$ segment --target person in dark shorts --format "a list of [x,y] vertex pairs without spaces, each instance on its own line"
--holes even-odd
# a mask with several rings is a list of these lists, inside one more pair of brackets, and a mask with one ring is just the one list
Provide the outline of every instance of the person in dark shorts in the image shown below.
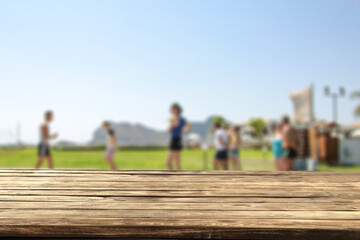
[[44,159],[48,160],[48,165],[49,169],[53,169],[54,168],[53,159],[51,153],[50,145],[50,141],[57,138],[58,134],[56,133],[51,135],[49,125],[50,123],[53,119],[53,112],[49,111],[47,111],[44,116],[45,120],[44,123],[41,124],[40,129],[40,142],[38,146],[38,160],[35,166],[36,169],[40,169]]
[[298,154],[296,150],[293,148],[289,148],[284,150],[284,155],[286,158],[293,159],[297,158]]
[[228,136],[224,129],[222,128],[220,123],[215,123],[214,126],[214,145],[216,149],[216,151],[214,159],[214,170],[219,170],[219,166],[220,167],[224,170],[228,170],[228,145],[229,139],[228,141]]
[[118,147],[118,143],[116,137],[115,132],[111,127],[110,122],[106,121],[104,122],[103,123],[103,128],[106,132],[107,134],[106,149],[104,158],[105,160],[109,165],[112,170],[117,170],[117,167],[114,161],[114,156],[116,151]]
[[228,153],[229,155],[230,165],[232,166],[232,170],[241,170],[240,155],[240,146],[241,142],[240,131],[240,127],[238,126],[232,126],[228,134],[229,138],[229,149]]
[[182,144],[182,138],[183,134],[191,130],[191,125],[187,122],[185,118],[182,117],[182,109],[180,105],[176,103],[171,105],[170,110],[172,117],[170,121],[170,125],[168,130],[171,135],[170,143],[169,148],[169,152],[167,160],[167,167],[169,170],[173,170],[173,164],[175,164],[175,169],[177,170],[181,170],[181,166],[180,162],[181,156],[181,151],[183,147]]
[[282,120],[282,132],[283,142],[284,156],[282,159],[282,169],[285,171],[289,171],[293,170],[293,164],[298,155],[298,135],[296,129],[290,124],[290,120],[288,116],[284,116]]

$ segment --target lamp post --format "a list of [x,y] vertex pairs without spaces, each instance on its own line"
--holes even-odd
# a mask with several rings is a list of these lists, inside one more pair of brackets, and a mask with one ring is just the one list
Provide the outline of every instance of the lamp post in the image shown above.
[[337,92],[331,92],[331,90],[329,86],[327,86],[324,88],[325,96],[330,97],[332,98],[333,102],[333,121],[336,125],[337,124],[338,118],[338,101],[339,97],[344,97],[346,93],[345,94],[345,90],[343,87],[339,87],[339,91]]

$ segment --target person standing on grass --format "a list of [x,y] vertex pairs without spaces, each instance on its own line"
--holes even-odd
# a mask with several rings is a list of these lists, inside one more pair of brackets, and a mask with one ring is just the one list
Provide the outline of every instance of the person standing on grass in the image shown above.
[[185,118],[182,117],[182,109],[180,105],[176,103],[175,103],[171,105],[170,110],[172,117],[170,121],[170,125],[168,129],[168,131],[171,135],[168,158],[167,159],[167,166],[168,170],[174,170],[173,166],[175,163],[175,170],[181,170],[181,162],[180,164],[181,156],[181,151],[183,147],[182,144],[182,138],[183,134],[191,130],[191,125],[187,122]]
[[35,170],[41,168],[44,159],[48,160],[48,165],[49,169],[53,169],[54,167],[53,159],[51,153],[50,145],[50,141],[55,139],[59,136],[58,135],[57,133],[51,135],[50,132],[49,124],[53,121],[54,115],[52,111],[47,111],[44,116],[44,123],[41,124],[40,129],[40,142],[38,146],[38,160],[35,166]]
[[281,124],[278,124],[274,126],[274,137],[271,142],[273,155],[274,155],[275,163],[275,167],[277,171],[281,171],[283,170],[282,163],[282,159],[284,155],[283,143],[282,138],[282,128]]
[[290,124],[290,120],[288,116],[284,116],[282,120],[282,138],[283,142],[284,156],[282,159],[282,170],[285,171],[289,171],[293,170],[293,164],[298,155],[298,135],[296,129]]
[[118,143],[116,137],[115,132],[111,127],[110,122],[107,121],[103,122],[103,129],[106,131],[107,135],[106,148],[104,160],[110,165],[111,170],[117,170],[117,167],[115,163],[114,162],[114,156],[116,151],[118,147]]
[[229,146],[229,154],[230,164],[232,165],[232,169],[235,170],[241,170],[240,155],[240,146],[241,142],[240,135],[240,127],[238,126],[233,126],[230,131],[229,134],[230,145]]
[[224,129],[222,127],[220,123],[215,123],[214,126],[214,143],[216,150],[214,161],[213,166],[214,164],[214,170],[219,170],[219,166],[220,167],[224,170],[228,170],[228,136]]

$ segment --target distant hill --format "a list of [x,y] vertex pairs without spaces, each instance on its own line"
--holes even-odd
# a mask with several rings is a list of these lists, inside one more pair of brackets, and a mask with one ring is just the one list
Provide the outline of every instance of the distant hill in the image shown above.
[[[116,134],[117,139],[120,145],[125,146],[167,146],[169,142],[169,135],[166,131],[162,131],[156,130],[150,127],[140,124],[133,124],[124,122],[116,123],[112,122],[111,124]],[[207,135],[208,131],[211,126],[212,116],[203,122],[190,122],[192,126],[191,134],[195,134],[199,135],[202,141],[206,140]],[[94,132],[93,136],[90,142],[91,145],[101,145],[105,143],[106,139],[106,132],[99,126]]]
[[211,129],[212,125],[212,121],[213,117],[208,117],[205,121],[201,122],[202,121],[197,121],[191,122],[192,128],[193,129],[189,132],[195,134],[196,134],[200,136],[202,142],[204,142],[209,140],[208,137],[209,130]]
[[[141,124],[121,123],[111,123],[112,127],[116,134],[117,139],[120,145],[125,146],[166,146],[168,143],[168,134],[164,131],[158,131],[149,127],[145,126]],[[105,143],[106,139],[106,132],[100,127],[95,130],[92,139],[90,143],[94,145],[100,145]]]

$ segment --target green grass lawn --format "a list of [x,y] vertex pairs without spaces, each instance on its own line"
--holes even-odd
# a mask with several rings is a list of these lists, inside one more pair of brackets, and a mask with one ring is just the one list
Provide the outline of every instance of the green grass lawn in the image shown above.
[[[117,152],[115,159],[116,163],[120,169],[129,170],[166,170],[165,161],[167,154],[167,150],[163,149],[122,149]],[[103,161],[104,152],[100,150],[63,151],[59,150],[52,150],[56,168],[91,169],[108,169],[108,165]],[[30,168],[34,167],[36,160],[36,148],[27,148],[22,150],[0,149],[0,168]],[[258,150],[251,150],[247,149],[241,151],[242,164],[244,170],[274,170],[273,162],[271,153],[264,154]],[[203,152],[200,150],[184,150],[182,157],[182,165],[184,170],[203,170]],[[360,171],[360,167],[331,167],[324,165],[319,165],[319,170],[326,171]],[[208,156],[208,169],[212,169],[212,161],[213,151],[209,151]]]
[[323,164],[321,164],[318,166],[318,170],[321,171],[360,171],[360,166],[330,166]]
[[[120,169],[129,169],[133,170],[137,169],[142,170],[162,170],[166,169],[165,162],[167,155],[167,149],[150,149],[145,150],[139,149],[123,149],[118,151],[115,156],[115,161]],[[80,151],[52,150],[56,168],[94,169],[108,169],[108,166],[103,159],[104,151],[98,150]],[[30,168],[34,166],[36,161],[36,149],[32,148],[26,148],[28,149],[16,150],[0,150],[0,168]],[[252,159],[244,161],[244,168],[248,170],[272,170],[273,166],[270,153],[263,157],[262,151],[252,150],[244,150],[242,153],[242,158],[247,159]],[[203,154],[202,150],[184,150],[182,156],[182,165],[184,170],[203,170]],[[209,151],[208,156],[208,168],[211,169],[211,160],[214,153],[213,151]],[[268,160],[261,160],[265,157]]]

